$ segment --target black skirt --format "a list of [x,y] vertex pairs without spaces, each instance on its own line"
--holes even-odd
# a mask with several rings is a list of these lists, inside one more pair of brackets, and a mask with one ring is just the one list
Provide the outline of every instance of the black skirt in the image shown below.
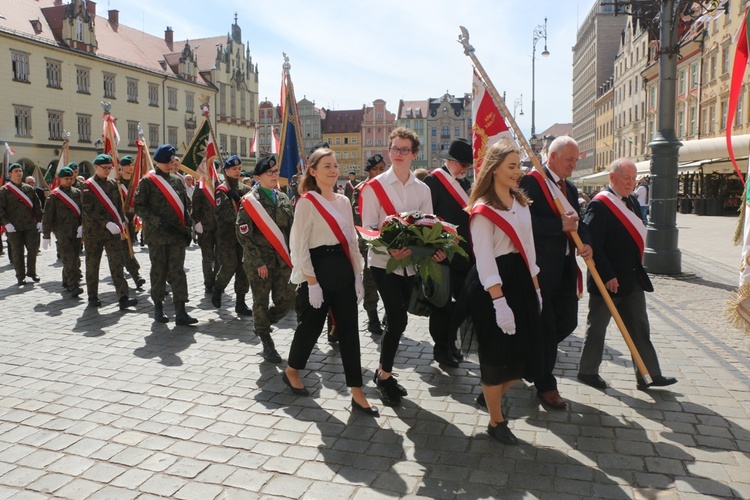
[[471,304],[469,311],[471,321],[469,327],[464,329],[462,337],[462,349],[470,354],[475,349],[479,359],[482,383],[486,385],[495,385],[522,378],[532,381],[541,375],[542,363],[542,347],[538,299],[532,279],[527,266],[519,253],[511,253],[495,258],[503,286],[503,293],[515,317],[516,331],[515,335],[507,335],[497,326],[494,307],[491,296],[482,286],[475,265],[469,272],[463,292],[467,304]]

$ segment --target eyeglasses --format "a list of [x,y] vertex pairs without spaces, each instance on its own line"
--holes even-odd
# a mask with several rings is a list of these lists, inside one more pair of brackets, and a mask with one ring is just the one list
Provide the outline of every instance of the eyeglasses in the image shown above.
[[114,166],[110,164],[108,165],[95,165],[98,167],[104,170],[111,170],[113,167]]
[[395,154],[398,153],[402,155],[407,155],[411,153],[412,153],[412,149],[407,147],[401,148],[392,147],[388,150],[391,154]]
[[275,176],[280,174],[280,169],[272,169],[266,171],[265,174],[267,174],[270,176]]

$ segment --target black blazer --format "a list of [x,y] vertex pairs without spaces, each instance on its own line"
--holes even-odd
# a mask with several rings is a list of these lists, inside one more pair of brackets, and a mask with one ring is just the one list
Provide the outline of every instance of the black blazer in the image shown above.
[[[547,293],[557,292],[563,286],[569,286],[576,281],[576,272],[575,249],[572,247],[570,254],[566,256],[566,250],[569,240],[567,234],[562,231],[562,219],[553,212],[539,183],[530,175],[525,175],[520,182],[520,187],[533,202],[530,207],[534,240],[538,266],[540,270],[538,277],[540,288]],[[567,198],[576,213],[580,213],[577,189],[570,181],[566,180],[566,191]],[[583,224],[579,224],[578,233],[584,244],[590,244],[591,240],[587,229]],[[552,179],[549,170],[545,168],[545,172]]]
[[[468,260],[460,256],[456,255],[450,263],[450,267],[455,270],[464,270],[468,269],[473,259],[470,241],[469,219],[469,215],[458,203],[442,183],[433,173],[425,177],[424,182],[430,188],[434,215],[436,215],[448,222],[457,226],[458,234],[465,240],[459,244],[469,256]],[[470,183],[465,179],[458,179],[459,185],[468,193],[470,189]],[[442,167],[444,171],[448,170],[444,167]]]
[[[591,236],[596,268],[604,284],[614,278],[618,279],[619,286],[618,293],[611,295],[615,297],[623,297],[632,293],[638,281],[646,292],[653,292],[653,286],[642,264],[640,253],[635,242],[627,230],[612,211],[601,201],[592,198],[584,215],[584,223],[588,228]],[[589,272],[587,283],[588,292],[592,294],[601,295]],[[640,216],[640,206],[635,196],[629,196],[636,214]]]

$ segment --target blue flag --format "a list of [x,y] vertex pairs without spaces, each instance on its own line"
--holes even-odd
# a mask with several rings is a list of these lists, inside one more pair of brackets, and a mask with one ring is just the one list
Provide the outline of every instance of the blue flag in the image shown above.
[[279,147],[279,153],[280,176],[290,181],[293,176],[304,170],[304,158],[300,151],[301,142],[299,118],[297,108],[294,91],[289,72],[288,61],[282,73],[282,100],[281,135]]

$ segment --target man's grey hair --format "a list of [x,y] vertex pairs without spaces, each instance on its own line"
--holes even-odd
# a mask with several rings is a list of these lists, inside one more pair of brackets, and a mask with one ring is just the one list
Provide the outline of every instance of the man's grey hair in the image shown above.
[[550,155],[554,152],[558,153],[566,147],[571,145],[577,148],[579,147],[576,141],[572,137],[568,136],[559,136],[554,139],[549,146],[548,150]]
[[619,158],[613,161],[610,165],[609,169],[610,173],[617,173],[618,170],[624,166],[629,166],[631,165],[635,167],[634,162],[628,158]]

